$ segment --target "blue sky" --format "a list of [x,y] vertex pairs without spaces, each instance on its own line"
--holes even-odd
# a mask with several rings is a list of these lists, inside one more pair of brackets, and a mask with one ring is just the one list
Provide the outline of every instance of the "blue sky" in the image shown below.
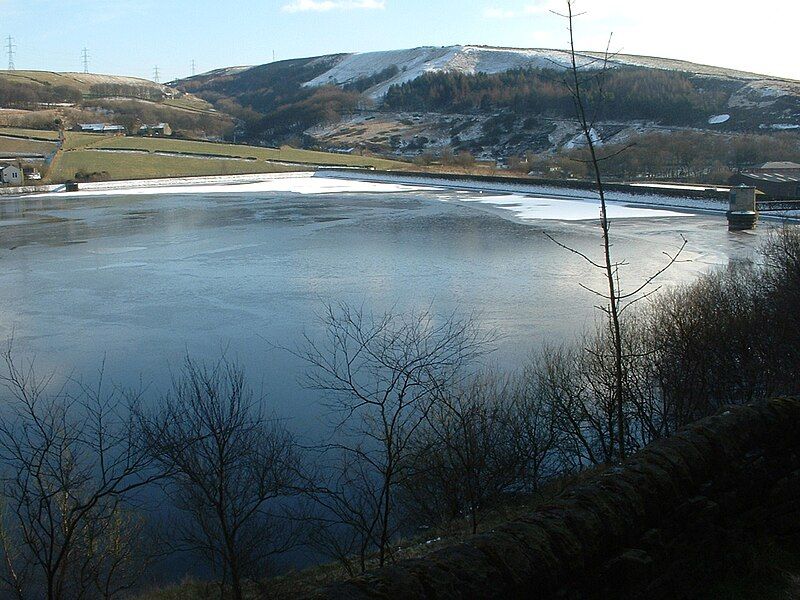
[[[563,22],[548,11],[564,7],[561,0],[242,0],[235,2],[205,0],[0,0],[4,16],[0,36],[14,36],[16,69],[81,70],[81,48],[89,48],[91,71],[149,77],[158,64],[162,81],[188,75],[194,59],[199,72],[225,66],[271,62],[274,50],[278,60],[338,52],[394,49],[424,45],[477,44],[523,47],[564,47],[567,40]],[[677,58],[800,79],[798,28],[800,3],[793,0],[727,0],[578,0],[579,9],[587,13],[579,20],[578,45],[585,49],[601,49],[613,31],[613,48],[624,52]],[[4,68],[7,58],[2,54],[0,64]]]

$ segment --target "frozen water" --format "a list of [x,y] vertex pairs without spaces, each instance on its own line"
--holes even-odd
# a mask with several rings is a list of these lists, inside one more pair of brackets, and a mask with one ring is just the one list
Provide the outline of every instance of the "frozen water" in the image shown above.
[[[472,201],[493,205],[511,212],[518,218],[524,220],[552,220],[575,221],[599,219],[599,206],[597,202],[582,200],[571,200],[510,194],[497,196],[482,196],[465,199]],[[610,219],[633,218],[673,217],[682,216],[687,218],[691,216],[685,213],[680,213],[664,209],[641,208],[609,203],[606,208]]]
[[[430,308],[436,313],[475,312],[485,327],[502,335],[492,362],[514,367],[543,342],[567,339],[596,317],[595,300],[577,284],[602,285],[601,275],[542,235],[543,230],[563,243],[594,255],[600,251],[596,203],[583,200],[457,190],[422,186],[303,177],[233,179],[238,184],[202,186],[164,181],[102,191],[99,184],[83,192],[0,199],[0,341],[14,334],[17,351],[36,358],[41,371],[55,370],[59,377],[93,377],[105,356],[108,379],[121,386],[145,384],[151,394],[168,387],[171,373],[187,351],[198,359],[215,360],[223,350],[242,361],[254,385],[299,434],[317,431],[326,414],[320,396],[299,384],[305,366],[283,348],[295,348],[304,332],[313,338],[321,334],[317,316],[325,302],[347,301],[375,311]],[[663,264],[663,252],[679,248],[682,234],[688,239],[687,262],[674,266],[661,282],[667,286],[688,280],[713,265],[748,256],[766,227],[753,234],[730,235],[723,215],[678,216],[674,211],[643,209],[613,205],[615,256],[632,264],[623,272],[623,285],[630,285]]]

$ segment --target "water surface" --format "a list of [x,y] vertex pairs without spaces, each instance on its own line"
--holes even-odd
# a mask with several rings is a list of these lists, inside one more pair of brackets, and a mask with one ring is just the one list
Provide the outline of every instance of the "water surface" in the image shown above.
[[[140,378],[154,390],[164,389],[184,354],[213,360],[223,350],[242,361],[252,381],[267,394],[268,401],[300,429],[315,428],[321,409],[318,395],[299,386],[303,365],[280,347],[294,347],[304,331],[313,337],[319,333],[317,318],[325,302],[351,302],[376,311],[430,308],[436,313],[477,312],[484,327],[502,335],[494,362],[514,367],[543,342],[569,338],[596,318],[595,299],[577,284],[602,286],[602,275],[552,242],[544,233],[599,258],[599,228],[590,218],[598,208],[581,202],[530,199],[522,211],[518,201],[491,195],[487,203],[475,192],[340,182],[311,185],[300,180],[277,185],[97,192],[0,200],[0,340],[14,335],[17,351],[35,357],[41,369],[53,369],[61,376],[92,377],[105,356],[108,376],[121,385],[132,385]],[[667,286],[690,280],[713,265],[748,258],[764,232],[730,235],[723,217],[616,207],[613,230],[615,258],[630,261],[623,278],[630,283],[660,267],[685,236],[689,243],[682,262],[671,269],[661,281]]]

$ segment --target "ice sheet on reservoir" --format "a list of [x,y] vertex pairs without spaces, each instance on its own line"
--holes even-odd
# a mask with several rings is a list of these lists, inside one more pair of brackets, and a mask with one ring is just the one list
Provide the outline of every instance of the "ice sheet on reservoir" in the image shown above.
[[[474,202],[491,205],[512,212],[515,217],[524,220],[551,220],[578,221],[595,219],[599,218],[599,201],[558,199],[512,194],[504,195],[482,196],[467,198],[460,198],[461,201]],[[664,209],[642,208],[624,205],[609,203],[607,209],[609,218],[615,219],[622,218],[641,218],[687,216],[693,216],[686,213],[681,213]]]
[[234,177],[229,181],[221,180],[207,184],[194,184],[181,182],[154,184],[147,182],[133,182],[125,186],[118,185],[93,188],[88,186],[76,192],[52,192],[59,197],[68,198],[72,197],[146,195],[234,194],[268,192],[285,192],[306,195],[341,193],[382,193],[424,191],[431,189],[422,186],[315,177],[274,177],[253,181],[241,182]]

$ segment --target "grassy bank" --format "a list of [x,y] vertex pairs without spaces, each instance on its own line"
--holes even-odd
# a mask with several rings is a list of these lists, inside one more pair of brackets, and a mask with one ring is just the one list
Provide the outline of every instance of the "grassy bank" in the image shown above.
[[54,161],[48,174],[48,182],[58,183],[73,179],[84,179],[77,174],[84,174],[95,180],[123,180],[179,177],[265,173],[275,173],[301,170],[302,168],[262,162],[243,160],[211,159],[176,156],[164,156],[153,154],[126,154],[106,153],[89,150],[75,150],[60,153]]

